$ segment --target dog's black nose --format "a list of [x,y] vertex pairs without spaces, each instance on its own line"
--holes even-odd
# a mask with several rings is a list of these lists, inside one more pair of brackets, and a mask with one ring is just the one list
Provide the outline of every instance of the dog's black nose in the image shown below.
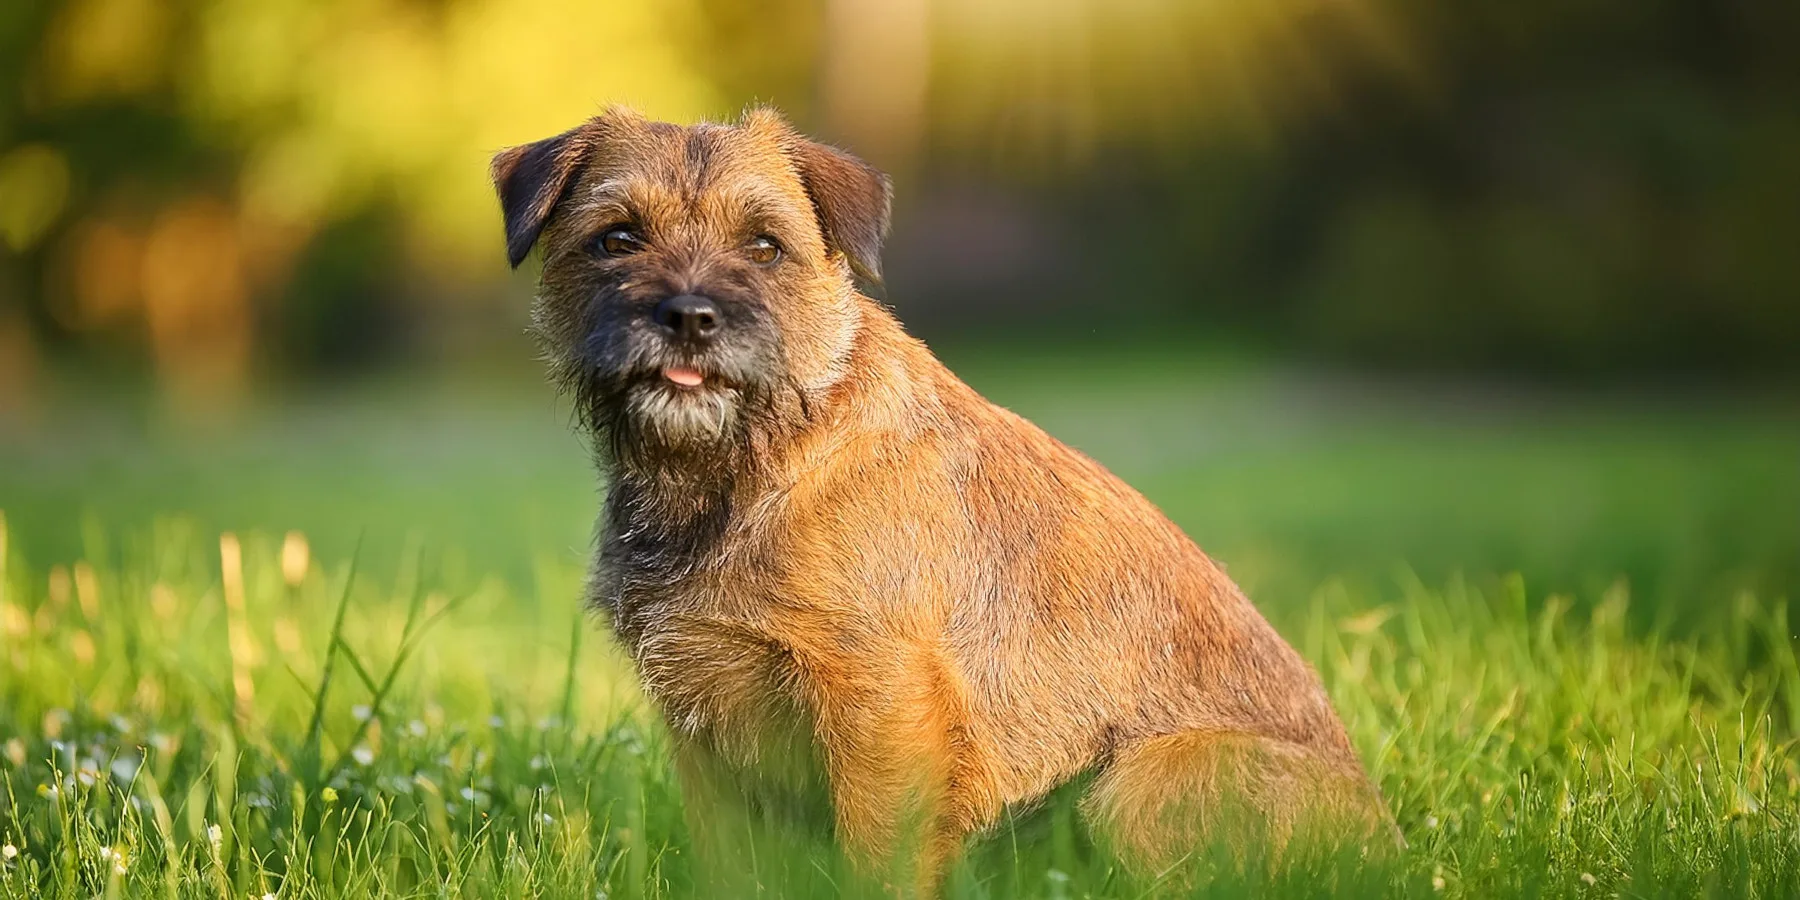
[[702,296],[687,294],[670,297],[657,304],[652,315],[654,322],[672,334],[691,341],[704,341],[714,335],[720,326],[722,319],[719,309],[712,301]]

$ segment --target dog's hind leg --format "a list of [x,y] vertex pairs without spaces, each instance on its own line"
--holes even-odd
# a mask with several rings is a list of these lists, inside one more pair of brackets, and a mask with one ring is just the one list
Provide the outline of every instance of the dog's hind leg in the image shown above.
[[1240,854],[1260,848],[1278,856],[1292,841],[1322,839],[1342,846],[1345,841],[1389,843],[1390,823],[1377,795],[1353,757],[1242,731],[1197,730],[1144,739],[1117,750],[1082,800],[1082,810],[1092,829],[1130,867],[1156,873],[1177,866],[1192,854],[1219,847]]

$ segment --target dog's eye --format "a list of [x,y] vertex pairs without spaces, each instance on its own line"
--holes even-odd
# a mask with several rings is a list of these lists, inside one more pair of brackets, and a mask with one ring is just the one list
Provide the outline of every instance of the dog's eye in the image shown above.
[[766,235],[756,237],[746,245],[746,251],[751,261],[758,265],[765,266],[771,265],[779,260],[782,255],[782,250],[779,244],[772,238]]
[[595,242],[595,249],[605,256],[623,256],[638,252],[644,248],[642,240],[633,232],[626,228],[613,228],[604,232]]

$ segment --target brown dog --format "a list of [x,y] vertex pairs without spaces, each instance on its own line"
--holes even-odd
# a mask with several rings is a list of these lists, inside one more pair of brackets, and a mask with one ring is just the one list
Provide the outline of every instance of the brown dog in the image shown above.
[[903,856],[926,892],[967,836],[1085,771],[1095,775],[1081,809],[1128,858],[1167,863],[1216,833],[1228,809],[1243,810],[1279,840],[1311,809],[1377,823],[1381,806],[1315,675],[1215,565],[1145,499],[1090,460],[980,396],[956,378],[881,305],[858,292],[852,276],[876,277],[891,195],[886,177],[850,155],[802,138],[772,111],[753,110],[737,125],[672,126],[613,109],[564,134],[500,153],[492,163],[514,266],[539,245],[545,261],[534,320],[553,374],[593,433],[608,491],[590,601],[607,612],[672,732],[688,805],[709,815],[732,806],[801,819],[817,814],[852,857],[880,866]]

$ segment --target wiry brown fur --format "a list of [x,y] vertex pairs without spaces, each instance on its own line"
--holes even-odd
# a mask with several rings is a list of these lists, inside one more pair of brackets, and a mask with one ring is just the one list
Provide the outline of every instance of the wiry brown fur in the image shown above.
[[[536,322],[552,370],[593,432],[608,491],[590,600],[611,618],[674,735],[684,786],[699,817],[732,804],[820,811],[851,856],[880,865],[904,847],[924,891],[968,836],[1084,771],[1098,773],[1083,810],[1127,856],[1158,864],[1180,857],[1228,801],[1256,811],[1280,836],[1308,809],[1347,811],[1358,822],[1380,821],[1380,804],[1316,677],[1212,561],[1133,489],[1020,417],[989,403],[956,378],[882,306],[855,290],[852,273],[873,274],[887,214],[886,179],[851,157],[798,136],[774,113],[753,110],[740,124],[677,127],[614,110],[556,138],[502,153],[495,162],[515,265],[535,240],[545,259]],[[728,318],[742,342],[703,360],[729,389],[677,409],[648,383],[668,354],[641,330],[646,305],[676,293],[733,296]],[[656,252],[625,259],[595,259],[592,236],[622,220],[641,226]],[[732,251],[757,230],[779,237],[787,257],[768,271],[745,265]]]

